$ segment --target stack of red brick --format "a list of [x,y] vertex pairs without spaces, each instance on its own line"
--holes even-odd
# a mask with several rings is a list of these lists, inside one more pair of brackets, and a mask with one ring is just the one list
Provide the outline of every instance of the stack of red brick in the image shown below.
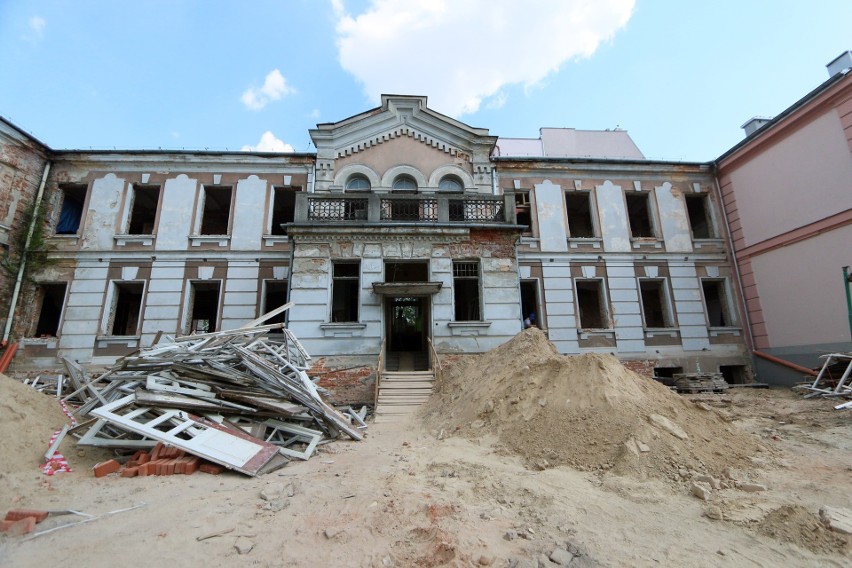
[[0,524],[0,532],[6,532],[11,536],[18,536],[32,532],[36,524],[41,522],[48,517],[49,511],[22,509],[14,509],[7,512],[5,519]]
[[194,455],[189,455],[184,451],[177,448],[169,447],[160,442],[149,453],[139,449],[123,467],[117,460],[109,460],[95,465],[93,470],[96,477],[102,477],[120,471],[121,477],[126,477],[181,474],[189,475],[199,471],[215,475],[221,473],[224,468],[218,464],[214,464]]

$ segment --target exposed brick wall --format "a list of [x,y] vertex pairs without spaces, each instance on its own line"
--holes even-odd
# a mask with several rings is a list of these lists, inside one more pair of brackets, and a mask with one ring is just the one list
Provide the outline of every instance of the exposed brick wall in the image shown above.
[[622,364],[629,369],[639,374],[650,378],[654,376],[654,368],[659,365],[659,361],[649,360],[630,360],[628,361],[622,361]]
[[[0,126],[0,225],[0,243],[5,246],[0,252],[0,257],[17,258],[21,252],[18,245],[28,228],[27,220],[30,216],[46,162],[46,150],[34,142],[23,138],[21,134]],[[14,341],[29,330],[35,287],[30,281],[24,279],[17,305],[11,340]],[[0,326],[5,327],[9,308],[17,275],[0,268]]]
[[375,395],[375,365],[347,365],[339,358],[320,358],[312,361],[313,365],[306,373],[312,378],[319,377],[318,385],[326,389],[331,393],[326,398],[329,403],[337,405],[349,404],[353,405],[368,404],[373,404]]

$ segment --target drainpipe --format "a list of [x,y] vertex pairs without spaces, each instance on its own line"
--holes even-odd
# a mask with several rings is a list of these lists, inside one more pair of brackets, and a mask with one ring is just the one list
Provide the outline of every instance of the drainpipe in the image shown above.
[[718,180],[718,176],[716,171],[714,171],[714,183],[725,224],[725,230],[736,277],[736,282],[743,309],[744,327],[747,331],[749,349],[755,350],[754,340],[753,338],[750,320],[742,283],[740,269],[734,247],[734,243],[731,235],[730,226],[720,186]]
[[844,266],[842,270],[844,279],[844,285],[846,293],[847,304],[847,308],[850,330],[850,334],[852,334],[852,296],[849,285],[850,283],[849,266]]
[[51,166],[51,161],[46,161],[44,168],[43,173],[34,204],[33,209],[33,215],[28,230],[27,235],[21,255],[21,259],[13,292],[10,306],[2,339],[1,345],[6,345],[10,336],[13,319],[21,288],[26,264],[27,254],[37,222],[41,221],[36,214],[39,209],[43,197],[44,191]]

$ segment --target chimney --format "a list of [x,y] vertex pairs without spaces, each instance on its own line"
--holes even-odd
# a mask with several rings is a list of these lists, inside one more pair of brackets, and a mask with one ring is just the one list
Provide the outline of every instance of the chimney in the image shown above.
[[754,117],[740,127],[744,129],[746,137],[750,136],[764,125],[773,119],[769,117]]
[[846,51],[833,60],[826,66],[830,77],[833,77],[839,73],[842,73],[852,68],[852,51]]

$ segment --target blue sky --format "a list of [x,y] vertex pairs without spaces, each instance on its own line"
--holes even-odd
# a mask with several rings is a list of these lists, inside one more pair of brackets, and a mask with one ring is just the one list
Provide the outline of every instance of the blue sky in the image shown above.
[[848,0],[717,0],[710,2],[667,0],[251,0],[144,0],[137,2],[106,0],[0,0],[0,114],[55,149],[250,149],[312,151],[308,130],[320,122],[335,122],[378,105],[381,92],[427,95],[430,108],[503,137],[537,137],[539,127],[572,127],[580,129],[625,128],[648,158],[701,161],[714,159],[742,139],[741,125],[752,116],[775,116],[829,77],[824,65],[852,46],[852,3]]

